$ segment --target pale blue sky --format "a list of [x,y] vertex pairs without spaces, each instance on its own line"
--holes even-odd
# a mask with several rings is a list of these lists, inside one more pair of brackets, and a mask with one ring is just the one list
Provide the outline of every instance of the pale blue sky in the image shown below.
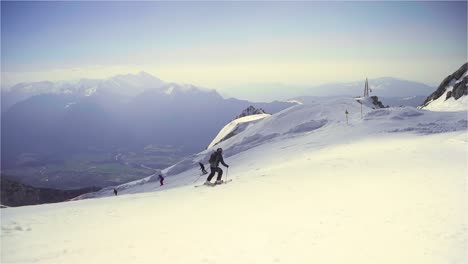
[[467,2],[461,2],[5,2],[1,1],[2,83],[9,84],[22,81],[67,79],[85,77],[105,77],[116,74],[144,70],[168,81],[186,82],[218,89],[257,83],[282,83],[290,85],[314,85],[332,81],[352,81],[366,77],[393,76],[433,84],[437,84],[467,60]]

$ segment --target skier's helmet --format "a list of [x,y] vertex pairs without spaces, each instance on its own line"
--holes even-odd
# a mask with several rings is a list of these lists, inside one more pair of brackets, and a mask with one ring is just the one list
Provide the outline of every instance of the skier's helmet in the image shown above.
[[217,151],[217,152],[221,152],[220,153],[224,150],[222,148],[218,148]]

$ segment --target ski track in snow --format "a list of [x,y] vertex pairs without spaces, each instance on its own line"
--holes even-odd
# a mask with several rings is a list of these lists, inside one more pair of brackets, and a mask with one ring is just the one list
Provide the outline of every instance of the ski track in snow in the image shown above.
[[[361,120],[359,104],[347,99],[334,99],[322,103],[306,102],[259,121],[237,135],[218,144],[225,149],[225,162],[231,166],[224,174],[233,182],[212,188],[192,188],[199,175],[197,161],[206,159],[213,150],[209,149],[167,169],[166,188],[155,188],[160,184],[147,179],[123,185],[118,197],[109,197],[111,190],[95,193],[100,199],[87,199],[64,203],[1,209],[2,250],[1,263],[335,263],[424,264],[467,263],[467,216],[466,187],[468,167],[466,112],[438,113],[409,107],[373,110],[366,108]],[[350,111],[350,124],[346,125],[344,110]]]

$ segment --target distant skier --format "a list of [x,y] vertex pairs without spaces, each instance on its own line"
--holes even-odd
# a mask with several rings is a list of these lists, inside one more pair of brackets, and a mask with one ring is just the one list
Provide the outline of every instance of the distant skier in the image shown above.
[[[345,113],[347,123],[348,125],[348,116],[349,112],[347,110],[346,108]],[[361,105],[362,105],[362,104],[361,103]]]
[[206,171],[203,163],[199,162],[200,168],[203,174],[207,174],[209,172]]
[[114,195],[117,196],[117,190],[115,189],[113,189]]
[[160,173],[159,175],[158,178],[159,176],[160,186],[162,186],[164,185],[164,178]]
[[220,184],[224,182],[221,179],[223,174],[223,170],[219,167],[219,162],[227,168],[230,167],[224,161],[222,154],[222,148],[218,148],[216,151],[211,154],[209,161],[210,165],[210,169],[211,171],[205,183],[203,184],[208,185],[212,185],[211,180],[217,171],[218,175],[215,184]]

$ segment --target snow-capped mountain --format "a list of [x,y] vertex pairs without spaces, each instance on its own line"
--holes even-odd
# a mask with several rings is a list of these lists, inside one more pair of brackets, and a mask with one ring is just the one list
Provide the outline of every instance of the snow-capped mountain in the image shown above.
[[421,106],[421,108],[434,111],[459,111],[468,110],[468,63],[465,63],[456,71],[452,74],[446,77],[435,91],[429,96],[426,99]]
[[[354,98],[303,98],[302,103],[266,117],[249,126],[245,130],[213,147],[187,158],[163,171],[166,178],[163,187],[151,177],[119,186],[117,197],[111,188],[82,197],[103,197],[56,204],[2,209],[2,263],[22,263],[153,263],[157,260],[163,263],[304,263],[414,264],[464,263],[466,259],[465,191],[467,143],[467,112],[434,112],[408,107],[373,109],[364,105],[362,120],[360,116],[360,105]],[[206,162],[211,152],[219,146],[225,150],[224,158],[229,167],[222,176],[233,181],[214,187],[192,188],[204,181],[207,175],[199,175],[198,162]],[[346,108],[349,113],[349,125],[345,117]]]
[[126,96],[135,96],[142,93],[146,90],[162,88],[166,83],[150,74],[143,71],[137,74],[118,75],[107,79],[82,79],[75,81],[65,81],[53,82],[45,81],[41,82],[23,83],[18,84],[6,90],[2,90],[2,112],[6,111],[10,107],[17,103],[37,95],[49,94],[64,95],[80,97],[90,96],[98,91],[105,92],[109,92]]

